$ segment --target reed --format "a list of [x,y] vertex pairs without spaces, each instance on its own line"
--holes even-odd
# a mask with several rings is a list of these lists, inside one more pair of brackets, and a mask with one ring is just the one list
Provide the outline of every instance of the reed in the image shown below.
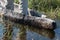
[[56,19],[54,18],[60,19],[60,0],[28,0],[28,2],[29,6],[28,4],[29,8],[36,10],[40,12],[44,12],[44,14],[45,14],[50,18]]

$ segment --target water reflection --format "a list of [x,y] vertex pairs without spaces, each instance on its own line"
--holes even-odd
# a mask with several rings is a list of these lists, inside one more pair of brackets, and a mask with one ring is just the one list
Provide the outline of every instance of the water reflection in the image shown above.
[[20,25],[19,28],[20,31],[17,33],[17,38],[15,39],[20,40],[26,40],[26,30],[24,25]]
[[[33,32],[34,33],[38,33],[35,35],[39,35],[37,34],[44,36],[45,37],[49,37],[47,38],[53,39],[55,36],[55,32],[50,30],[42,29],[40,29],[33,27],[25,25],[14,23],[7,20],[4,20],[5,27],[4,25],[5,29],[4,27],[4,33],[3,40],[30,40],[26,37],[28,37],[32,38],[32,40],[36,39],[35,38],[33,39],[32,37],[26,35],[30,33],[27,33],[27,31],[31,31],[31,34]],[[17,28],[15,29],[19,31],[16,32],[18,33],[14,35],[16,35],[15,39],[13,39],[14,34],[12,33],[17,33],[15,32],[17,31],[13,32],[15,27]],[[35,36],[34,34],[33,38],[34,36]],[[37,38],[38,38],[38,37],[37,36]],[[44,40],[44,39],[43,38],[43,40]]]
[[44,29],[40,29],[32,27],[28,27],[28,31],[29,30],[33,32],[37,33],[41,35],[49,38],[52,39],[55,37],[55,32],[51,30]]
[[14,36],[13,33],[14,28],[12,27],[15,27],[19,29],[18,33],[16,34],[16,38],[14,40],[26,40],[26,29],[24,25],[17,24],[9,21],[8,20],[4,20],[5,27],[4,31],[5,29],[3,40],[13,40],[13,36]]
[[5,21],[4,31],[3,36],[4,34],[3,39],[4,40],[12,40],[12,37],[13,33],[12,35],[13,29],[13,28],[11,24],[6,22]]

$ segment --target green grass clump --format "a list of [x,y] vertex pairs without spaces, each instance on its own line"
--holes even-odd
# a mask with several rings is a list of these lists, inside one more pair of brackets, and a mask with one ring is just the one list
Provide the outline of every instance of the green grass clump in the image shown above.
[[57,18],[60,19],[60,0],[28,0],[28,4],[29,8],[36,10],[40,12],[44,12],[48,17],[55,19]]
[[19,0],[14,0],[15,3],[19,4]]

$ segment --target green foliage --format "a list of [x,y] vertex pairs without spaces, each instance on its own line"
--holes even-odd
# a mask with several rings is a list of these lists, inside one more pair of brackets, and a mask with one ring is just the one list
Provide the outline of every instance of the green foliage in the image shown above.
[[[28,2],[29,8],[33,8],[32,9],[42,12],[41,11],[46,13],[44,14],[48,14],[46,15],[52,18],[58,18],[56,17],[60,18],[60,0],[28,0]],[[58,11],[58,12],[57,13],[57,11]]]
[[53,9],[57,8],[58,5],[60,8],[60,0],[29,0],[29,8],[32,8],[38,10],[38,9],[41,10],[51,9],[52,6]]
[[[53,18],[59,18],[60,20],[60,0],[28,0],[28,7],[35,10],[42,12],[44,12],[48,17]],[[19,0],[14,0],[16,4],[17,2],[19,5]],[[58,11],[58,12],[57,13],[57,11]]]
[[14,0],[15,3],[19,4],[19,0]]

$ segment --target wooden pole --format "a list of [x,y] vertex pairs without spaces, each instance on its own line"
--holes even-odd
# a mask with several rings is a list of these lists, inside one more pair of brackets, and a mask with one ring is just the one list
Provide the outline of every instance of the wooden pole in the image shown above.
[[28,0],[19,0],[20,4],[20,5],[19,9],[23,11],[21,13],[26,16],[27,14],[28,16]]

